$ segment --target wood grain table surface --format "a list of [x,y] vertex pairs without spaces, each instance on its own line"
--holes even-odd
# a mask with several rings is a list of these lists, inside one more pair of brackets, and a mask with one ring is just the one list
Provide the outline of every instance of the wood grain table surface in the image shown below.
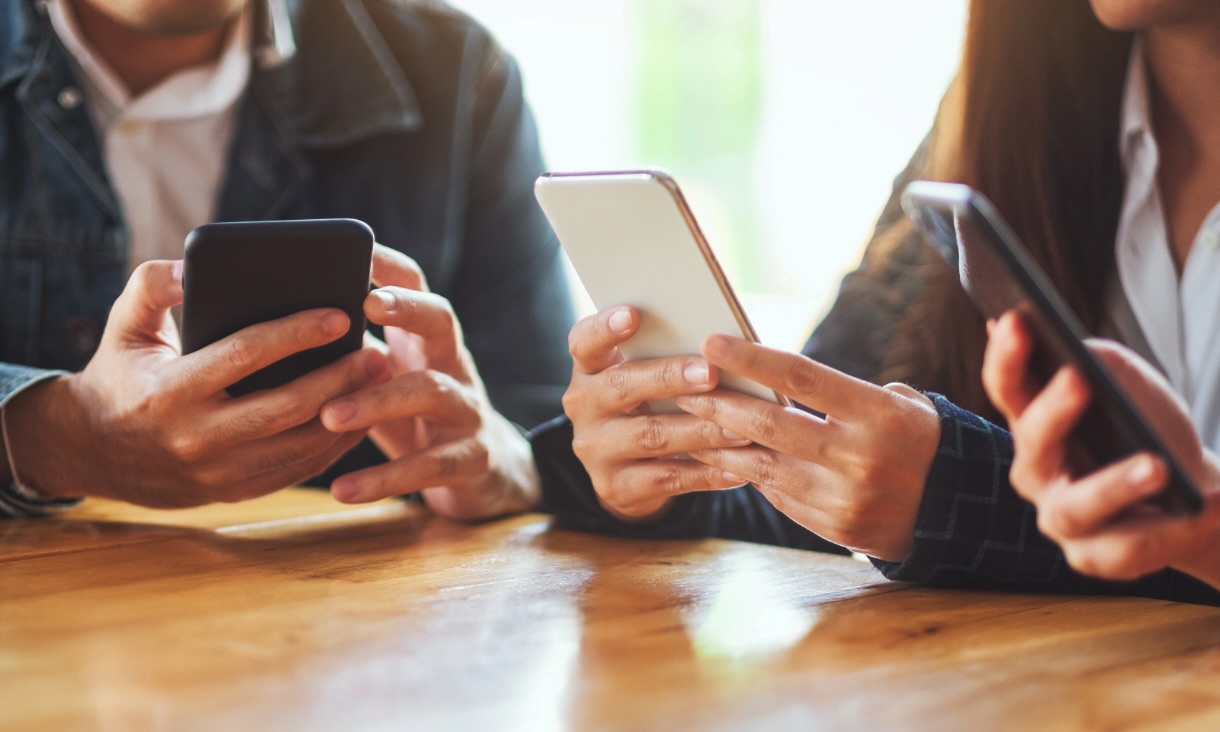
[[0,522],[0,730],[551,730],[1220,729],[1220,609],[1138,599],[1029,595],[927,589],[887,582],[868,564],[837,557],[730,541],[638,541],[554,529],[546,515],[526,515],[473,526],[436,519],[418,505],[392,501],[363,507],[341,506],[322,492],[294,489],[246,503],[163,513],[96,500],[52,519]]

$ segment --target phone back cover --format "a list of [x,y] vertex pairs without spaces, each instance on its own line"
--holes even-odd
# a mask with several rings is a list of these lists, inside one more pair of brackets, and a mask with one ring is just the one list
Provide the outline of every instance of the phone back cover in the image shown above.
[[[698,355],[703,338],[716,332],[754,339],[752,333],[738,319],[727,299],[733,296],[717,279],[720,269],[710,251],[704,249],[684,214],[675,192],[650,172],[630,172],[599,175],[559,175],[541,178],[535,187],[536,197],[597,309],[623,305],[635,306],[641,313],[639,332],[619,348],[628,359],[646,359],[682,355]],[[723,374],[721,381],[728,388],[774,402],[777,396],[770,389],[732,374]],[[679,412],[672,402],[652,403],[655,412]]]
[[351,219],[218,223],[198,227],[187,237],[184,273],[183,353],[191,353],[248,326],[319,307],[335,307],[345,311],[353,325],[345,335],[330,344],[294,354],[239,381],[227,390],[234,396],[281,385],[360,348],[365,328],[363,301],[368,292],[374,236],[367,224]]

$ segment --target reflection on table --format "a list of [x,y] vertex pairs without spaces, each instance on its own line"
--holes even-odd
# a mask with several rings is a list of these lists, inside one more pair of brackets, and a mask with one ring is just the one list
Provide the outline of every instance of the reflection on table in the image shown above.
[[1220,728],[1220,610],[1157,601],[931,590],[887,582],[867,564],[837,557],[728,541],[633,541],[554,529],[545,516],[529,515],[471,526],[435,519],[422,507],[394,501],[363,507],[341,506],[319,491],[290,490],[250,503],[167,513],[96,501],[54,519],[0,523],[0,729],[658,729]]

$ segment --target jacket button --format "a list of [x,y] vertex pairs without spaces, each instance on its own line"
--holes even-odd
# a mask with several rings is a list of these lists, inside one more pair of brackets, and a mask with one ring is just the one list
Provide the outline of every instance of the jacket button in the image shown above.
[[70,86],[62,89],[59,93],[57,99],[60,106],[66,110],[72,110],[79,106],[83,100],[82,94],[79,89]]

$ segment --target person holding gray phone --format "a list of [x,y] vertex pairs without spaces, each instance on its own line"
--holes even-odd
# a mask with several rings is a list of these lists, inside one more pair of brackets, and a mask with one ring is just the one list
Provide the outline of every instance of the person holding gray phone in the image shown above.
[[[255,497],[318,475],[340,500],[359,501],[423,491],[434,510],[461,518],[484,518],[536,503],[537,481],[523,429],[557,413],[569,363],[564,337],[573,319],[558,246],[532,200],[531,185],[543,166],[515,64],[476,22],[442,5],[415,3],[248,0],[185,4],[176,0],[4,0],[0,6],[0,253],[0,416],[5,448],[0,463],[0,516],[35,516],[86,496],[106,496],[151,506],[182,506]],[[182,243],[188,231],[206,222],[349,218],[367,222],[379,237],[364,314],[384,339],[280,386],[233,397],[225,388],[285,357],[333,342],[358,325],[336,308],[311,309],[247,327],[184,356],[171,310],[182,300]]]
[[[993,200],[1089,332],[1121,340],[1164,371],[1174,389],[1188,398],[1189,416],[1205,447],[1220,448],[1220,361],[1217,296],[1220,148],[1212,132],[1220,126],[1220,57],[1213,42],[1220,25],[1216,3],[1188,0],[1129,3],[1112,0],[973,0],[962,66],[940,109],[934,129],[897,184],[858,270],[844,279],[837,301],[799,355],[712,335],[695,356],[623,362],[616,349],[639,328],[639,313],[619,306],[578,322],[571,339],[576,363],[565,402],[568,417],[535,434],[545,504],[572,526],[636,536],[716,536],[830,551],[858,550],[891,579],[950,586],[1133,594],[1220,605],[1214,577],[1178,560],[1126,566],[1119,582],[1098,580],[1073,569],[1060,546],[1039,532],[1039,506],[1022,498],[1008,478],[1014,448],[1002,414],[986,399],[982,379],[986,324],[962,291],[957,276],[903,217],[898,196],[912,179],[964,182]],[[805,409],[787,408],[716,388],[723,371],[751,379],[786,396]],[[685,415],[651,415],[641,404],[675,398]],[[1206,535],[1216,520],[1207,510],[1201,517],[1180,519],[1195,536]],[[1186,553],[1210,551],[1210,544],[1182,542]],[[1198,481],[1202,491],[1220,489],[1215,481]],[[1021,488],[1036,499],[1038,480]]]

